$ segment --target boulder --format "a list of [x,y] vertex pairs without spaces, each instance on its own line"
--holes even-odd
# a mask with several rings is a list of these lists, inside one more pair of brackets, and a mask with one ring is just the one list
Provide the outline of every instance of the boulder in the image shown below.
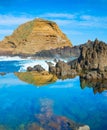
[[27,71],[34,71],[41,72],[46,70],[40,65],[36,65],[33,67],[29,67],[31,66],[27,67]]
[[33,71],[41,72],[46,70],[40,65],[36,65],[33,67]]
[[27,71],[33,71],[33,68],[29,66],[28,68],[27,66]]

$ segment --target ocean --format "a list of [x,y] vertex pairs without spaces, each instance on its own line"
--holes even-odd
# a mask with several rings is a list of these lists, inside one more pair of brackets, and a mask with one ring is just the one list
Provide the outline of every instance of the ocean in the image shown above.
[[91,130],[106,130],[107,128],[107,91],[99,92],[95,93],[93,87],[87,86],[84,89],[81,87],[80,78],[79,76],[75,77],[76,78],[61,80],[63,79],[58,79],[56,82],[41,86],[37,86],[20,80],[14,73],[15,72],[21,72],[26,71],[27,66],[33,66],[36,64],[40,64],[46,69],[48,69],[48,66],[45,60],[23,59],[21,59],[17,57],[13,58],[7,57],[1,57],[0,60],[0,72],[4,72],[6,73],[1,73],[0,78],[0,130],[33,130],[33,128],[37,128],[39,124],[40,128],[46,128],[50,130],[51,125],[55,128],[55,123],[53,126],[53,118],[57,120],[60,117],[64,117],[70,120],[72,120],[78,123],[87,125],[89,126]]

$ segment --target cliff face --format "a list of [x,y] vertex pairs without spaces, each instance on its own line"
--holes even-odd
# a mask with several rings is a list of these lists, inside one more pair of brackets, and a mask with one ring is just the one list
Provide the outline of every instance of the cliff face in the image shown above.
[[44,50],[54,49],[60,47],[68,46],[72,46],[71,42],[69,40],[66,36],[67,35],[63,34],[61,30],[60,30],[55,22],[45,20],[41,19],[36,19],[34,20],[21,25],[15,30],[11,36],[9,36],[5,37],[3,41],[0,42],[0,49],[1,53],[5,53],[6,52],[14,54],[21,54],[19,53],[26,54],[34,54],[39,51]]

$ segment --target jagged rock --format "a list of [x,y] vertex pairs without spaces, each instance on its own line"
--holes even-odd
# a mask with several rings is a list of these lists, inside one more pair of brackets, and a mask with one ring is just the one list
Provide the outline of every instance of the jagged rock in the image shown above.
[[[79,58],[75,60],[68,63],[70,66],[71,64],[71,69],[75,69],[76,71],[80,73],[81,72],[83,73],[83,77],[86,79],[94,79],[94,80],[98,79],[102,80],[100,79],[107,79],[107,44],[103,43],[105,42],[99,41],[96,39],[94,42],[90,41],[89,40],[87,44],[80,47],[80,54]],[[88,47],[87,45],[88,43]]]
[[96,79],[94,80],[99,79],[97,80],[103,79],[107,79],[107,46],[104,42],[100,41],[98,41],[97,38],[94,42],[90,41],[89,41],[85,44],[81,46],[80,47],[80,54],[79,58],[76,59],[67,63],[63,62],[64,61],[59,61],[57,62],[55,67],[53,66],[49,66],[49,72],[55,74],[59,77],[63,77],[66,76],[66,77],[79,75],[81,74],[86,79]]
[[84,47],[86,46],[81,47],[80,57],[78,59],[78,64],[80,64],[80,67],[85,70],[95,70],[104,71],[104,68],[107,67],[107,45],[103,42],[96,40],[94,42],[90,43],[92,45],[89,47]]
[[63,61],[61,61],[59,60],[56,64],[56,66],[49,66],[49,72],[56,75],[60,78],[73,77],[77,74],[76,71],[76,70],[70,68],[72,67]]
[[104,42],[100,41],[97,40],[97,38],[94,42],[88,41],[88,46],[86,45],[85,47],[85,45],[80,47],[80,55],[78,59],[74,61],[69,62],[68,64],[72,66],[70,67],[73,68],[74,70],[74,68],[80,71],[83,70],[94,70],[101,71],[105,71],[107,67],[107,46]]
[[31,21],[23,24],[21,25],[15,30],[11,36],[6,36],[3,41],[0,42],[0,54],[19,54],[34,54],[42,50],[46,50],[53,49],[66,46],[70,46],[71,47],[72,45],[68,38],[67,38],[65,34],[63,34],[61,30],[59,28],[55,22],[50,21],[42,19],[35,19]]

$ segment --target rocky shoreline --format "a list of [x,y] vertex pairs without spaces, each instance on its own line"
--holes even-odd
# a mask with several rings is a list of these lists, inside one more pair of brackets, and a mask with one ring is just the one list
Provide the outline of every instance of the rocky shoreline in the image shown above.
[[63,62],[65,61],[61,61],[59,60],[56,64],[56,66],[49,66],[49,72],[53,74],[55,74],[59,77],[73,77],[78,75],[82,75],[83,77],[83,78],[87,79],[100,80],[107,79],[107,46],[104,42],[100,41],[98,41],[97,39],[94,41],[88,41],[88,46],[84,46],[86,45],[80,47],[80,56],[76,59],[67,63]]

